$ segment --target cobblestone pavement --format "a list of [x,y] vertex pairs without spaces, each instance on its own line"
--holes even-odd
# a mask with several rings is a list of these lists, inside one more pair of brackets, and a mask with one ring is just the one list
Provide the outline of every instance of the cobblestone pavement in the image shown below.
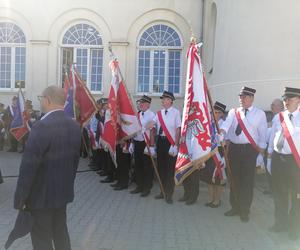
[[[174,250],[206,250],[229,249],[246,250],[250,249],[277,250],[293,250],[300,249],[300,241],[294,242],[289,241],[286,234],[273,234],[268,232],[268,228],[273,222],[273,204],[271,195],[265,195],[261,192],[265,187],[261,177],[257,178],[253,205],[249,223],[241,223],[238,217],[228,218],[222,214],[229,208],[228,197],[228,187],[224,195],[221,207],[214,209],[204,207],[207,197],[207,191],[205,186],[201,185],[198,203],[190,207],[175,201],[184,193],[182,187],[176,187],[173,206],[154,199],[154,195],[158,193],[158,185],[154,187],[149,197],[143,199],[137,195],[131,195],[128,190],[118,191],[113,191],[110,185],[99,183],[99,177],[93,172],[77,173],[75,201],[68,206],[68,223],[73,250],[161,250],[165,249]],[[0,152],[0,168],[5,178],[5,183],[0,185],[0,250],[4,249],[3,245],[14,224],[16,212],[13,208],[13,196],[17,178],[11,177],[18,174],[21,154]],[[10,249],[24,250],[31,249],[30,236],[17,240]],[[81,171],[87,169],[87,160],[81,160],[80,166]],[[130,188],[134,188],[133,184]]]

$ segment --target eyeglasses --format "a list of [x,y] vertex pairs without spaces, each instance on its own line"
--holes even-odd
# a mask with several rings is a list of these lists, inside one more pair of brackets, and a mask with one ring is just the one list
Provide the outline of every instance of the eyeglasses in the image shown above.
[[43,98],[47,97],[43,95],[38,95],[37,98],[40,102],[42,99]]

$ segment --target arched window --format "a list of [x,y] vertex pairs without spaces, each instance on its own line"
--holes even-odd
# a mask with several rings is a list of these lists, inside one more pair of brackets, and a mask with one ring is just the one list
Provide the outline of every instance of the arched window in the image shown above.
[[100,34],[92,25],[86,24],[80,23],[82,24],[77,24],[69,28],[65,33],[62,40],[62,85],[64,81],[64,77],[65,69],[72,63],[76,63],[76,67],[82,78],[87,84],[91,91],[101,91],[102,89],[103,56],[103,51],[102,38]]
[[181,62],[182,42],[177,32],[172,28],[163,24],[156,24],[146,29],[140,37],[138,47],[138,69],[137,76],[138,86],[137,93],[162,93],[165,89],[176,94],[180,94],[181,68]]
[[12,23],[8,22],[0,22],[0,89],[8,89],[19,88],[20,85],[23,89],[25,86],[25,77],[26,55],[26,39],[24,34],[22,30],[16,25]]

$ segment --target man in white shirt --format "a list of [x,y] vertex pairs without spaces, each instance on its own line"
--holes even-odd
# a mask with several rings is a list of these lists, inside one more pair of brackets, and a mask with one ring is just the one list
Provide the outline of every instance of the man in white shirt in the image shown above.
[[239,215],[242,222],[248,222],[250,209],[253,197],[254,175],[255,177],[256,161],[259,154],[260,161],[263,161],[263,154],[266,147],[266,142],[267,122],[265,112],[255,107],[253,107],[254,97],[256,90],[248,87],[243,87],[239,95],[240,108],[230,110],[226,119],[221,126],[222,134],[230,141],[228,149],[228,156],[232,174],[230,194],[230,201],[232,209],[225,213],[225,216],[230,216]]
[[[153,121],[156,125],[157,129],[157,155],[158,169],[161,180],[166,193],[166,201],[169,205],[173,203],[172,197],[174,189],[174,178],[175,166],[178,152],[178,148],[180,136],[181,120],[180,113],[177,109],[172,106],[175,99],[173,93],[164,90],[162,97],[161,95],[163,110],[158,111]],[[154,198],[158,199],[162,199],[163,195],[161,193]]]
[[150,156],[146,144],[150,147],[149,149],[154,155],[154,141],[151,145],[150,139],[151,133],[155,133],[155,129],[146,129],[146,125],[154,119],[155,115],[150,109],[151,102],[151,98],[145,95],[140,99],[138,100],[139,104],[139,110],[138,117],[142,127],[142,131],[138,133],[133,139],[133,143],[129,146],[129,152],[133,153],[135,162],[135,174],[137,187],[129,193],[134,194],[141,193],[141,197],[145,197],[149,195],[153,184],[153,168]]
[[[279,232],[288,230],[290,239],[295,240],[299,239],[300,233],[300,114],[299,110],[300,106],[300,89],[286,87],[285,92],[283,97],[286,110],[280,113],[274,117],[270,137],[268,151],[268,157],[272,159],[272,184],[275,209],[275,223],[269,230],[273,232]],[[291,195],[291,207],[289,211],[289,195]]]

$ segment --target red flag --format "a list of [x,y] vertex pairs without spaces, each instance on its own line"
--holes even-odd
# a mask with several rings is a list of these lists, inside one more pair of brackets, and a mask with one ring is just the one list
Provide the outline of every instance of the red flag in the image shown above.
[[203,71],[200,58],[197,52],[197,48],[195,44],[191,44],[188,53],[188,59],[187,78],[185,98],[181,131],[181,141],[175,169],[175,183],[178,185],[195,170],[199,168],[207,159],[213,155],[217,148],[217,144],[214,136],[212,132],[212,124],[208,106],[209,106],[207,90]]
[[119,80],[117,72],[116,73],[115,61],[110,62],[110,66],[112,73],[112,77],[110,90],[108,98],[108,109],[107,109],[105,114],[104,131],[101,139],[101,143],[104,147],[108,149],[111,155],[113,161],[116,166],[116,144],[118,131],[117,130],[117,118],[118,120],[117,109],[118,105],[117,100],[117,95],[119,83]]
[[74,90],[75,88],[76,115],[76,119],[81,125],[83,127],[87,124],[97,110],[97,106],[94,99],[86,85],[79,75],[77,71],[72,66],[69,83],[72,83]]

